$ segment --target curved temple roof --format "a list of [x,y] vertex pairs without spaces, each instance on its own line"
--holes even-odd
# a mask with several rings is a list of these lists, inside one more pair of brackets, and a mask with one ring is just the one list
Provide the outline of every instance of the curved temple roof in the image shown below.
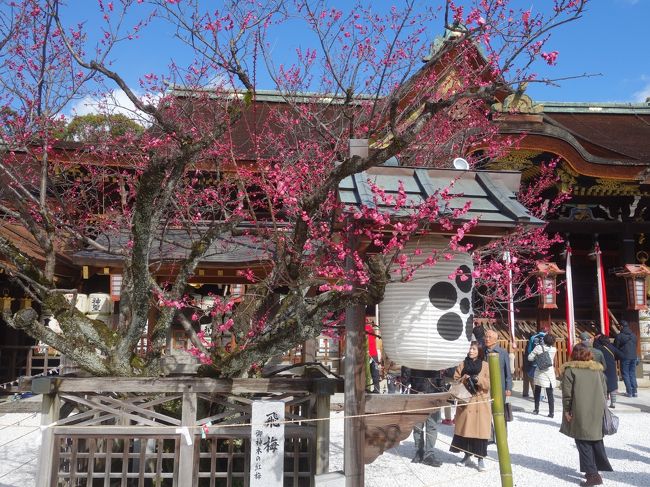
[[[376,206],[370,189],[369,182],[382,188],[386,194],[396,196],[401,182],[407,195],[408,202],[417,204],[449,187],[453,198],[447,207],[451,210],[463,207],[469,200],[471,204],[470,209],[460,220],[467,220],[478,217],[481,226],[510,228],[520,224],[537,226],[544,225],[543,221],[531,215],[527,209],[517,201],[515,193],[519,190],[520,180],[520,173],[511,171],[466,171],[462,170],[383,166],[369,169],[368,171],[349,177],[342,181],[339,187],[339,194],[342,202],[357,206],[365,205],[371,207]],[[407,216],[409,212],[408,207],[397,212],[397,216]],[[382,210],[390,211],[390,206],[379,205]]]

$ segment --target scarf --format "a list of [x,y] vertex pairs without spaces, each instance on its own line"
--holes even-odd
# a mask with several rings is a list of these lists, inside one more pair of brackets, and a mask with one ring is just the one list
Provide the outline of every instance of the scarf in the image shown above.
[[478,357],[475,359],[471,359],[468,355],[464,360],[461,375],[467,375],[471,376],[479,374],[482,368],[482,361]]

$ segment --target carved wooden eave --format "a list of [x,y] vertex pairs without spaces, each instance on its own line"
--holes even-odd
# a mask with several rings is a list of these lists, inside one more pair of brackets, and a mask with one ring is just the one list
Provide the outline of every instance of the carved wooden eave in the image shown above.
[[549,152],[561,157],[576,175],[646,184],[650,178],[650,153],[647,149],[647,141],[650,136],[650,107],[646,104],[592,104],[550,103],[546,106],[534,103],[523,94],[520,101],[493,105],[495,122],[499,124],[500,133],[507,136],[520,135],[516,151],[528,151]]

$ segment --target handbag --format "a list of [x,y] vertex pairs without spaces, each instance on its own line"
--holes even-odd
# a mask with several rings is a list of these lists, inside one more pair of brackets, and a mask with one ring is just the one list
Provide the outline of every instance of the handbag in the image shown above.
[[535,356],[535,363],[540,371],[549,369],[553,364],[550,357],[549,353],[544,348],[542,343],[542,353]]
[[504,405],[504,413],[505,421],[508,422],[512,422],[513,420],[512,404],[508,402],[507,401]]
[[472,395],[465,386],[462,382],[457,381],[452,383],[449,392],[454,399],[459,402],[466,403],[471,399]]
[[618,429],[619,423],[619,418],[611,412],[609,408],[605,405],[604,411],[602,427],[602,431],[604,435],[612,435],[616,433]]

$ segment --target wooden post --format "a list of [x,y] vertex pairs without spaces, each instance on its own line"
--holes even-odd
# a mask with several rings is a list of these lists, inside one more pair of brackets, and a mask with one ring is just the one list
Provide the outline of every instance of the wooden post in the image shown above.
[[41,425],[46,427],[42,432],[42,440],[40,450],[40,455],[36,485],[38,487],[49,487],[52,485],[53,471],[53,461],[55,444],[54,443],[54,433],[51,424],[59,419],[60,401],[56,392],[51,393],[42,395],[42,414]]
[[365,410],[365,375],[364,371],[365,355],[365,306],[358,305],[346,309],[346,350],[344,366],[344,378],[345,382],[344,397],[344,411],[346,418],[344,425],[344,469],[346,481],[346,487],[364,487],[364,456],[365,434],[364,423],[361,417],[352,417],[362,415]]
[[[357,305],[346,309],[345,319],[346,335],[346,349],[344,371],[345,386],[344,391],[344,413],[347,418],[344,424],[344,470],[346,481],[346,487],[364,487],[365,481],[364,477],[365,467],[364,457],[365,435],[364,421],[359,417],[351,417],[365,414],[365,383],[366,379],[365,368],[366,359],[365,314],[365,306]],[[349,155],[364,158],[368,157],[368,139],[349,139]],[[348,234],[350,249],[356,249],[358,242],[353,236]],[[348,256],[345,267],[350,270],[355,267],[352,258]],[[353,286],[357,283],[351,282]]]
[[302,358],[301,362],[306,363],[315,362],[316,360],[318,345],[318,338],[310,338],[305,341],[303,345],[302,352]]
[[194,463],[193,459],[194,453],[194,447],[193,443],[196,437],[194,433],[194,427],[196,423],[197,411],[197,393],[183,393],[182,408],[181,427],[188,427],[191,439],[193,444],[188,445],[185,436],[181,433],[178,471],[178,485],[183,486],[188,486],[193,485]]
[[537,308],[537,332],[551,330],[551,309],[545,309]]
[[498,453],[501,481],[502,487],[513,487],[512,469],[507,438],[507,432],[504,413],[504,399],[500,365],[499,364],[499,353],[489,353],[488,358],[490,377],[490,389],[492,400],[492,412]]
[[[316,421],[316,446],[315,475],[329,473],[329,451],[330,429],[330,420],[323,420],[321,421]],[[316,418],[330,418],[330,398],[334,391],[334,383],[328,379],[314,379],[314,391],[316,394]]]
[[28,350],[26,365],[26,376],[32,376],[32,370],[33,352],[33,348],[35,347],[30,347]]

